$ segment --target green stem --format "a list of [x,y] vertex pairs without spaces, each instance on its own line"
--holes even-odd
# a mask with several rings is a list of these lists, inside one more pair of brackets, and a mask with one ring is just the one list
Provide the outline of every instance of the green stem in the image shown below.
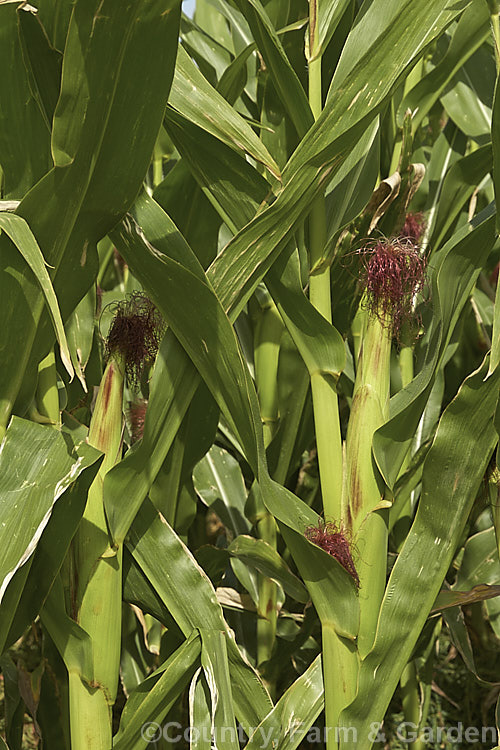
[[399,357],[402,386],[404,388],[413,380],[414,374],[413,351],[413,346],[402,346]]
[[488,487],[491,509],[497,544],[497,549],[499,558],[500,560],[500,469],[496,466],[491,472],[488,482]]
[[359,356],[361,348],[361,344],[363,339],[363,332],[366,316],[365,311],[359,308],[355,315],[351,326],[351,330],[353,341],[353,348],[354,360],[356,363],[356,367],[359,360]]
[[97,475],[89,490],[86,508],[74,542],[75,567],[77,578],[73,583],[76,597],[72,616],[91,638],[92,646],[94,682],[90,685],[78,676],[73,676],[70,682],[70,713],[72,750],[109,750],[112,743],[112,707],[116,697],[120,662],[122,582],[122,548],[116,549],[111,546],[103,503],[103,484],[106,473],[118,461],[122,437],[122,408],[124,377],[123,363],[115,358],[110,360],[103,376],[89,430],[88,442],[105,453],[104,458]]
[[[275,583],[264,575],[258,575],[258,607],[257,634],[257,661],[259,665],[270,660],[276,636],[277,612],[277,588]],[[273,516],[267,514],[257,524],[258,536],[269,544],[273,549],[277,549],[276,524]],[[270,692],[274,692],[274,685],[268,685]]]
[[[342,490],[342,447],[337,393],[335,388],[335,384],[326,379],[322,373],[318,372],[311,377],[311,384],[319,469],[325,519],[339,520],[341,516]],[[309,219],[310,266],[313,269],[323,256],[326,240],[326,215],[324,197],[319,197],[313,204]],[[324,269],[310,276],[309,286],[311,303],[323,316],[328,322],[332,321],[330,268],[327,264]],[[311,59],[309,66],[309,99],[313,113],[317,118],[321,110],[321,57]],[[310,44],[311,54],[315,49],[315,40],[311,37]],[[316,4],[311,2],[311,8]]]
[[[397,547],[403,542],[409,530],[411,523],[411,493],[404,504],[397,502],[392,505],[389,512],[389,531],[394,529],[396,522],[399,522],[397,532],[395,536]],[[414,379],[414,354],[412,345],[402,346],[399,357],[402,386],[404,388]],[[405,472],[410,462],[411,458],[410,452],[408,452],[403,462],[400,472],[400,476]]]
[[[409,724],[413,735],[417,732],[421,720],[420,697],[420,693],[415,664],[413,661],[407,664],[403,672],[400,680],[403,710],[405,721]],[[422,750],[425,745],[421,738],[417,737],[417,739],[407,744],[409,750]]]
[[[335,384],[319,372],[311,376],[311,387],[321,490],[323,501],[324,515],[327,520],[340,521],[342,508],[343,460],[338,400]],[[338,749],[338,739],[335,733],[341,711],[350,703],[354,696],[357,682],[357,657],[354,645],[339,637],[330,623],[323,622],[323,666],[325,701],[325,724],[330,730],[327,736],[327,749],[334,750]],[[330,267],[327,263],[319,270],[318,265],[324,253],[327,235],[325,201],[323,195],[313,202],[309,218],[310,269],[316,270],[311,276],[309,286],[311,303],[328,322],[332,322]],[[322,58],[319,46],[319,0],[310,0],[309,31],[309,101],[315,120],[320,116],[322,109]]]
[[277,380],[280,344],[284,328],[281,317],[274,303],[269,299],[264,309],[260,311],[256,325],[254,343],[255,376],[260,407],[260,412],[263,425],[265,448],[269,445],[277,429],[279,421],[278,381]]
[[325,688],[325,724],[328,750],[336,750],[339,746],[338,736],[335,731],[339,726],[339,718],[342,710],[354,700],[357,687],[358,658],[355,644],[339,636],[331,623],[326,622],[322,623],[322,653]]
[[[260,406],[260,410],[263,427],[265,448],[269,445],[277,429],[279,420],[278,371],[280,344],[284,326],[280,315],[270,296],[262,292],[262,305],[259,309],[255,328],[254,345],[255,376]],[[258,574],[258,592],[259,596],[257,630],[257,664],[262,664],[270,660],[276,636],[277,612],[277,588],[275,583],[265,576]],[[274,549],[277,548],[276,524],[273,516],[266,511],[263,516],[257,523],[257,535]],[[270,693],[274,692],[274,686],[269,684]]]
[[157,187],[163,180],[163,155],[161,147],[157,143],[154,148],[153,167],[153,187]]
[[500,25],[499,21],[500,3],[498,0],[487,0],[490,13],[490,21],[494,45],[497,75],[500,69]]

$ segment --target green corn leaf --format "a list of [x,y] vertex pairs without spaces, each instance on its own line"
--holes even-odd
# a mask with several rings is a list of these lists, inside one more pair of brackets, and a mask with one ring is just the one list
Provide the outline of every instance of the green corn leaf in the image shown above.
[[87,392],[87,386],[84,373],[90,357],[94,338],[96,303],[96,292],[93,286],[77,306],[71,315],[66,324],[67,337],[71,358],[76,375],[82,385],[83,389]]
[[217,90],[230,104],[234,104],[243,91],[247,81],[247,62],[250,56],[256,50],[256,44],[252,43],[242,50],[232,62],[225,70],[218,83]]
[[[23,51],[18,32],[20,21],[19,15],[32,15],[29,10],[18,10],[19,3],[0,5],[0,65],[2,69],[10,71],[9,77],[4,77],[0,82],[0,97],[2,104],[0,119],[0,150],[2,154],[3,190],[2,197],[21,200],[26,193],[52,166],[50,151],[50,133],[30,88],[30,80],[23,61]],[[12,91],[16,91],[16,96],[12,96]]]
[[170,105],[179,111],[184,117],[208,132],[234,149],[243,150],[265,166],[276,179],[280,177],[279,168],[261,141],[246,122],[206,80],[183,48],[179,46],[174,78],[169,99]]
[[320,373],[334,384],[344,369],[345,361],[345,345],[340,333],[315,309],[303,292],[300,277],[299,259],[296,252],[288,257],[283,253],[271,268],[266,279],[267,284],[285,324],[310,374]]
[[[208,3],[204,4],[204,10],[205,16],[209,14],[214,26],[215,36],[221,41],[224,36],[227,48],[231,48],[238,53],[252,42],[252,38],[251,31],[244,15],[234,6],[224,0],[208,0]],[[226,30],[216,21],[220,21],[219,13],[225,18],[230,28]]]
[[27,222],[20,216],[14,214],[0,213],[0,228],[13,242],[31,269],[43,292],[47,306],[49,310],[57,340],[59,344],[62,361],[72,379],[74,375],[74,370],[58,303],[42,252]]
[[481,677],[475,664],[474,653],[468,629],[465,622],[464,614],[460,607],[452,607],[443,611],[443,617],[450,632],[452,642],[456,647],[463,659],[466,666],[479,682],[488,685],[500,686],[500,682],[492,682]]
[[[8,646],[15,642],[36,618],[60,570],[85,508],[89,488],[100,465],[100,461],[96,460],[78,475],[70,486],[53,506],[50,517],[32,556],[17,572],[6,590],[5,597],[0,606],[0,643],[4,642],[5,635],[10,624],[5,644]],[[20,596],[11,589],[17,589],[18,578],[22,579]]]
[[37,103],[47,128],[47,135],[51,130],[51,125],[59,94],[61,73],[62,55],[51,45],[38,15],[32,12],[25,12],[18,15],[20,30],[19,35],[22,47],[22,52],[31,92],[34,99]]
[[498,584],[500,580],[500,562],[498,558],[494,526],[469,537],[465,544],[464,553],[452,591],[463,591],[482,584]]
[[477,584],[470,591],[452,590],[454,591],[443,589],[439,594],[431,611],[432,614],[452,607],[463,606],[473,603],[483,601],[500,596],[500,585]]
[[[256,210],[255,205],[272,198],[273,194],[269,183],[243,158],[243,154],[238,154],[231,148],[191,123],[168,107],[165,116],[165,124],[170,136],[192,172],[202,190],[217,211],[222,220],[232,228],[235,220],[235,212],[240,218],[236,226],[242,226],[253,218]],[[155,191],[161,203],[162,185]]]
[[497,284],[495,299],[494,316],[492,334],[492,343],[490,364],[489,375],[497,369],[500,362],[500,285]]
[[210,30],[210,24],[205,13],[205,18],[201,25],[186,15],[182,14],[180,28],[181,32],[180,37],[184,46],[195,61],[205,77],[214,85],[223,74],[231,60],[233,48],[228,30],[220,22],[220,17],[212,6],[207,6],[214,17],[214,28]]
[[[491,128],[493,155],[493,179],[495,190],[495,197],[498,205],[500,194],[500,77],[498,77],[496,82],[493,106],[493,110]],[[496,228],[497,234],[500,229],[500,219],[497,212]]]
[[492,119],[492,106],[491,93],[495,87],[496,73],[494,58],[487,45],[482,45],[457,73],[449,84],[446,92],[441,95],[440,100],[447,113],[456,125],[468,136],[472,138],[481,145],[486,143],[491,139]]
[[232,692],[225,634],[221,631],[203,629],[200,631],[202,640],[201,663],[206,680],[210,690],[212,709],[211,723],[213,727],[215,743],[223,750],[239,750],[239,745],[234,714]]
[[454,163],[464,156],[467,144],[467,140],[454,124],[450,121],[439,136],[434,145],[424,180],[419,192],[427,191],[427,200],[425,205],[426,225],[422,239],[422,248],[427,249],[430,237],[433,233],[439,207],[439,203],[445,179],[449,169],[451,169]]
[[89,684],[94,683],[94,674],[92,648],[92,641],[88,633],[66,614],[65,607],[65,596],[62,582],[59,577],[55,582],[46,601],[41,613],[41,619],[49,634],[56,646],[69,672],[76,674],[83,680]]
[[113,748],[120,750],[136,750],[147,747],[150,743],[162,736],[161,723],[169,710],[188,685],[200,662],[201,640],[198,631],[193,631],[183,644],[159,667],[149,676],[139,684],[129,697],[122,713],[119,729],[113,740]]
[[191,740],[191,747],[195,750],[210,750],[213,735],[212,728],[211,703],[210,690],[204,674],[200,668],[195,675],[191,684],[189,694],[189,713],[191,726],[195,726],[197,730]]
[[214,445],[194,468],[193,475],[194,484],[196,491],[206,505],[213,509],[221,519],[225,526],[231,529],[235,536],[248,533],[250,529],[244,512],[247,494],[240,466],[236,460],[226,451]]
[[[402,3],[398,0],[376,0],[368,4],[364,4],[356,18],[356,23],[352,29],[344,46],[340,60],[335,72],[329,94],[331,98],[336,87],[341,85],[352,72],[371,56],[374,63],[373,54],[379,52],[387,39],[387,34],[408,34],[409,44],[406,53],[413,54],[417,49],[417,45],[421,49],[427,45],[470,5],[470,0],[465,0],[459,3],[434,3],[432,7],[424,2],[412,3],[406,0]],[[409,12],[413,21],[419,16],[424,24],[420,29],[407,27],[407,22],[410,18]]]
[[489,12],[486,4],[477,4],[472,3],[465,11],[458,22],[449,46],[443,59],[405,95],[399,107],[397,116],[398,126],[402,128],[405,112],[409,109],[412,114],[412,126],[414,130],[418,127],[443,90],[455,74],[476,50],[490,35]]
[[238,1],[238,6],[241,12],[245,17],[252,31],[256,43],[271,74],[274,86],[299,136],[302,137],[313,123],[314,119],[304,90],[288,59],[277,33],[265,9],[260,0],[249,0],[245,2]]
[[227,548],[229,553],[238,559],[255,568],[261,573],[282,585],[286,593],[298,601],[305,603],[309,600],[308,592],[300,580],[290,570],[278,553],[268,544],[264,541],[247,535],[239,535]]
[[[85,469],[95,463],[100,454],[85,443],[71,448],[72,453],[68,453],[65,437],[56,430],[18,418],[13,416],[1,446],[0,459],[0,473],[3,479],[0,494],[1,517],[0,574],[0,601],[10,581],[16,572],[33,554],[44,530],[48,523],[55,503]],[[22,449],[27,444],[31,445],[29,453]],[[21,510],[23,522],[19,522]]]
[[323,54],[329,43],[343,15],[350,5],[349,0],[318,0],[317,4],[318,8],[319,22],[319,36],[317,50],[318,54]]
[[[220,631],[225,637],[230,671],[235,712],[245,729],[251,726],[257,726],[272,707],[268,694],[256,673],[242,657],[238,647],[229,632],[214,590],[207,576],[190,552],[165,521],[160,518],[149,503],[144,503],[130,531],[129,549],[152,585],[164,602],[186,637],[196,628]],[[189,596],[179,597],[179,591],[189,591]]]
[[450,167],[443,181],[433,225],[430,246],[434,252],[441,246],[444,239],[456,220],[465,203],[472,195],[477,186],[492,168],[492,151],[491,144],[486,144],[467,156],[463,157],[454,163]]
[[273,709],[259,726],[255,729],[246,746],[246,750],[257,750],[266,742],[272,745],[275,750],[295,750],[306,735],[323,708],[323,681],[321,656],[318,656],[301,676],[295,680],[280,698]]

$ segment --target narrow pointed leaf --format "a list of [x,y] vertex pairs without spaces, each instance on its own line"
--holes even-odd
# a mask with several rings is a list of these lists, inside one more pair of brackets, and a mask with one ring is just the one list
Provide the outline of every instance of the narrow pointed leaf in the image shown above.
[[488,8],[486,4],[476,4],[472,3],[464,12],[457,25],[445,56],[428,75],[422,78],[404,97],[398,110],[398,126],[402,127],[405,112],[409,109],[412,114],[412,128],[416,129],[438,98],[443,89],[459,69],[475,51],[488,37],[490,33]]
[[46,267],[46,263],[37,242],[26,221],[21,217],[14,214],[0,213],[0,227],[10,238],[24,258],[32,271],[42,290],[50,313],[60,350],[61,358],[71,378],[75,376],[65,332],[57,299]]
[[275,750],[295,750],[299,745],[322,710],[324,703],[324,694],[321,656],[318,656],[303,674],[299,676],[280,698],[273,709],[254,732],[244,750],[259,750],[265,742],[271,744]]
[[113,748],[117,750],[136,750],[147,747],[153,739],[159,739],[158,729],[161,735],[161,723],[169,710],[185,689],[199,664],[201,648],[201,640],[198,632],[194,631],[178,649],[157,669],[136,687],[128,698],[121,717],[119,730],[113,741]]
[[478,584],[469,591],[464,591],[456,590],[450,591],[445,589],[440,592],[430,613],[438,612],[448,608],[464,605],[486,600],[500,596],[500,585]]
[[288,112],[298,134],[301,138],[314,121],[305,92],[287,57],[280,40],[265,9],[260,0],[248,0],[248,2],[238,2],[239,7],[248,22],[258,47],[271,74],[274,85],[285,108]]
[[[191,553],[165,521],[160,518],[149,503],[144,503],[130,531],[129,549],[151,583],[165,603],[184,634],[188,636],[194,628],[207,628],[219,631],[225,634],[236,714],[245,727],[258,725],[270,709],[271,704],[268,694],[256,673],[243,658],[227,627],[213,587],[208,578]],[[179,597],[179,591],[190,591],[190,596]]]
[[247,123],[209,83],[193,62],[182,46],[179,46],[175,73],[169,100],[170,104],[188,119],[234,149],[242,150],[264,165],[276,178],[280,177],[279,168],[261,141]]

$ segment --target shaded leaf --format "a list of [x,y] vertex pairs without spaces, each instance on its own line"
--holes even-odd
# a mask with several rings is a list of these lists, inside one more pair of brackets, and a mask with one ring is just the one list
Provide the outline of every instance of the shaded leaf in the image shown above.
[[500,596],[500,585],[477,584],[470,591],[448,590],[442,590],[438,596],[431,611],[431,614],[438,612],[451,607],[460,606],[489,599]]
[[228,552],[249,565],[256,568],[261,573],[282,585],[286,593],[298,601],[305,603],[309,600],[308,592],[300,580],[290,570],[286,564],[276,551],[264,541],[247,535],[239,535],[227,548]]
[[147,747],[151,741],[161,736],[160,724],[169,710],[187,686],[199,663],[201,648],[201,640],[198,632],[194,631],[183,644],[159,667],[152,674],[139,684],[129,697],[122,713],[119,730],[113,740],[113,748],[120,750],[136,750]]

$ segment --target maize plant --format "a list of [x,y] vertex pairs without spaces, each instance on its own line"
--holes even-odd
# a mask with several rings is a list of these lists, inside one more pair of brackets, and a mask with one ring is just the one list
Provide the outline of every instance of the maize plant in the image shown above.
[[[500,491],[498,443],[500,376],[499,230],[495,197],[500,188],[499,0],[197,0],[194,14],[183,13],[179,0],[0,0],[0,498],[0,632],[3,718],[0,747],[57,750],[133,750],[190,745],[194,750],[337,749],[497,746],[500,717]],[[464,686],[456,704],[464,736],[451,740],[437,699],[444,649],[463,662]],[[484,691],[471,709],[470,691]]]

